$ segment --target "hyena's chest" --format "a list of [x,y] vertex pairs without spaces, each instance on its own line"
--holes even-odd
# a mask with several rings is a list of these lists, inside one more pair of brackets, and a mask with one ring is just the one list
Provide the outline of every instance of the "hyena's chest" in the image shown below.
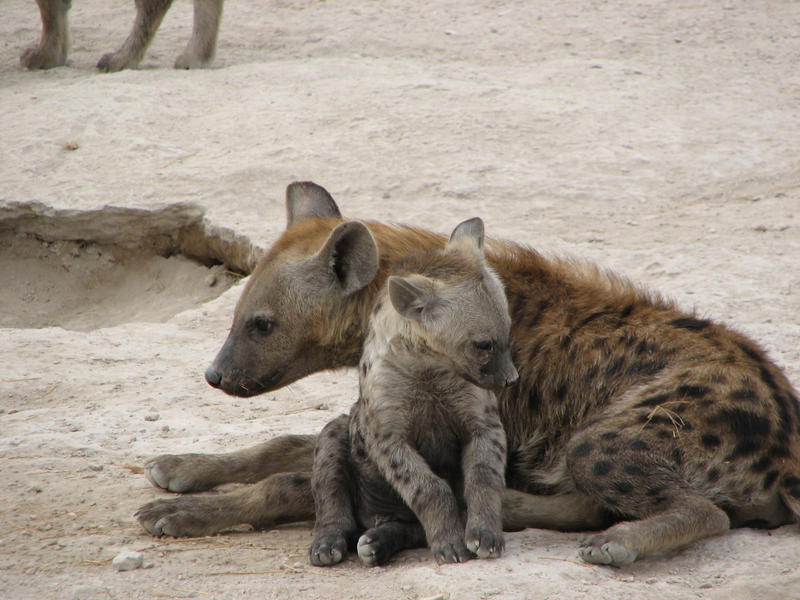
[[450,482],[454,488],[459,486],[462,478],[461,461],[463,442],[462,431],[458,424],[447,419],[437,411],[430,408],[422,410],[410,420],[410,425],[407,434],[408,443],[422,455],[434,473]]
[[377,477],[376,457],[381,451],[381,439],[391,434],[398,437],[420,455],[435,474],[447,480],[456,489],[460,486],[462,478],[461,461],[464,442],[463,427],[447,410],[445,403],[433,395],[416,393],[406,398],[406,405],[394,415],[390,424],[380,423],[381,419],[372,412],[376,408],[360,402],[353,415],[355,428],[350,432],[353,455],[361,471]]

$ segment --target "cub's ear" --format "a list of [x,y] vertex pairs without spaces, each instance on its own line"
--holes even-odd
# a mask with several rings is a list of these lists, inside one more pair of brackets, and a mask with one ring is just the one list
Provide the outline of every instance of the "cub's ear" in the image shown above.
[[300,220],[311,217],[341,217],[341,213],[331,195],[322,187],[310,181],[292,183],[287,187],[286,194],[287,229]]
[[378,269],[378,247],[372,235],[366,226],[356,221],[348,221],[339,225],[334,229],[321,249],[311,260],[315,270],[320,268],[324,278],[345,295],[350,294],[368,285],[374,278]]
[[433,310],[439,302],[439,297],[436,292],[432,281],[421,277],[413,279],[395,276],[391,276],[388,280],[388,288],[390,300],[396,311],[404,317],[419,321]]
[[452,233],[446,246],[447,248],[458,247],[465,247],[474,249],[482,253],[484,245],[484,223],[480,218],[475,217],[462,222],[456,226]]

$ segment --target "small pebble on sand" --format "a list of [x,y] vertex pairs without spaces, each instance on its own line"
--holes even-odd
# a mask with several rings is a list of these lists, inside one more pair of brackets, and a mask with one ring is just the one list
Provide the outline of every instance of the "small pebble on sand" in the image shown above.
[[112,560],[112,565],[116,571],[125,571],[134,570],[142,567],[143,563],[143,555],[141,552],[133,551],[122,551]]

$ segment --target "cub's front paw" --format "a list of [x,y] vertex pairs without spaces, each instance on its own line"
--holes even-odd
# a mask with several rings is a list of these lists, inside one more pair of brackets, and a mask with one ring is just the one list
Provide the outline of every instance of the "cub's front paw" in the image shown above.
[[501,531],[494,531],[485,527],[476,526],[474,527],[468,527],[465,537],[466,547],[480,558],[496,558],[500,557],[504,550],[505,546],[504,538]]
[[312,545],[309,551],[309,559],[312,565],[321,566],[329,566],[337,564],[343,560],[347,553],[348,546],[345,534],[341,529],[332,527],[326,527],[316,531]]
[[438,564],[449,563],[465,562],[474,557],[465,544],[464,540],[460,537],[453,537],[441,542],[435,542],[431,543],[431,550],[435,559]]

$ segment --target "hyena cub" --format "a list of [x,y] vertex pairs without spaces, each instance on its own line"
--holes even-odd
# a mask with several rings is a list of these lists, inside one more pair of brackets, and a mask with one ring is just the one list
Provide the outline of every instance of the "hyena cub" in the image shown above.
[[[360,396],[350,413],[330,423],[321,434],[315,453],[312,483],[317,519],[310,559],[316,565],[339,563],[359,532],[357,553],[366,565],[383,564],[401,549],[429,544],[437,562],[462,562],[476,555],[483,558],[500,556],[503,547],[501,504],[504,488],[506,442],[493,388],[512,385],[519,379],[509,351],[510,318],[502,285],[483,257],[483,221],[475,218],[457,225],[444,249],[413,256],[398,262],[376,300],[360,362]],[[334,491],[342,488],[331,473],[337,456],[328,449],[349,444],[349,475],[354,498],[342,499]],[[348,502],[354,522],[327,521],[325,515]]]

